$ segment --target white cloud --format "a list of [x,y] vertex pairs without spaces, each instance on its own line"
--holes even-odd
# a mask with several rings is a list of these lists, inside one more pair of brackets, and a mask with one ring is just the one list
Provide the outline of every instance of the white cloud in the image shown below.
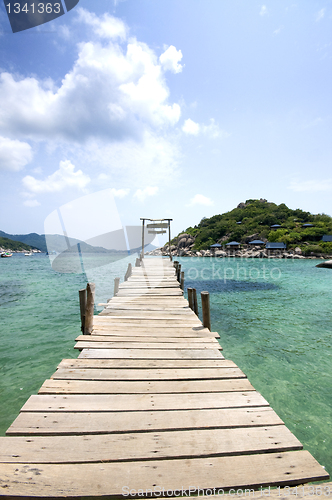
[[281,34],[279,33],[283,30],[284,26],[281,26],[272,32],[274,33],[272,34],[276,35]]
[[168,70],[176,74],[176,73],[180,73],[182,71],[183,67],[180,63],[181,60],[183,56],[181,50],[177,50],[175,46],[172,45],[166,49],[164,53],[160,55],[159,60],[164,70]]
[[332,191],[332,179],[320,180],[311,179],[313,180],[301,181],[292,181],[288,188],[289,189],[296,192],[317,192]]
[[205,125],[202,127],[203,133],[210,137],[214,139],[219,138],[225,138],[229,137],[230,134],[225,131],[224,131],[216,124],[214,119],[212,118],[211,117],[209,125]]
[[112,188],[111,191],[114,197],[123,198],[129,194],[130,190],[128,189],[118,189]]
[[127,28],[123,21],[110,15],[106,13],[99,18],[95,14],[90,12],[83,8],[79,8],[77,11],[78,17],[78,21],[86,24],[92,27],[95,34],[102,38],[113,39],[120,38],[121,40],[125,40],[127,35]]
[[39,180],[29,175],[24,177],[22,180],[24,187],[29,191],[33,193],[41,193],[58,192],[70,187],[82,190],[87,186],[91,179],[80,170],[75,171],[75,166],[70,161],[66,160],[60,162],[59,169],[44,180]]
[[261,9],[259,14],[261,15],[259,16],[263,16],[267,14],[267,7],[264,5],[262,5]]
[[[115,36],[125,35],[123,22],[106,15],[100,18],[80,8],[79,21],[92,26],[99,39],[79,44],[79,53],[73,67],[64,77],[58,87],[51,81],[43,81],[33,77],[15,77],[9,72],[0,73],[0,133],[42,141],[86,144],[89,140],[97,138],[104,141],[122,141],[132,138],[138,140],[142,138],[142,132],[148,129],[155,130],[174,126],[179,120],[181,113],[180,104],[169,102],[169,91],[163,71],[166,67],[177,72],[181,68],[178,62],[181,52],[170,48],[165,50],[163,68],[156,55],[147,45],[133,38],[128,41],[125,48],[114,40]],[[106,35],[112,38],[105,40]]]
[[134,197],[138,199],[141,202],[145,201],[146,198],[150,196],[155,196],[157,193],[159,189],[158,187],[147,186],[147,187],[142,190],[143,189],[139,189],[135,192]]
[[181,158],[177,136],[163,136],[147,131],[143,133],[142,141],[129,140],[122,142],[111,142],[106,144],[102,144],[98,141],[92,143],[86,146],[84,150],[77,148],[76,154],[80,164],[90,164],[99,165],[103,172],[101,176],[107,176],[107,179],[102,179],[100,175],[97,180],[109,180],[109,185],[121,185],[127,188],[135,189],[141,185],[162,185],[173,184],[178,174],[179,166],[179,161]]
[[316,22],[318,22],[322,19],[324,18],[326,9],[324,8],[323,8],[317,13],[316,18]]
[[27,164],[32,161],[33,155],[32,148],[28,143],[17,140],[12,140],[8,138],[0,136],[0,170],[4,169],[15,171],[19,171]]
[[190,119],[185,120],[184,124],[182,128],[183,132],[190,135],[196,135],[199,133],[200,129],[200,128],[199,124],[195,122],[189,118]]
[[196,194],[190,201],[188,205],[186,206],[201,205],[209,206],[213,205],[213,201],[209,198],[201,194]]
[[201,133],[212,139],[221,138],[227,138],[230,134],[223,130],[216,124],[215,120],[212,117],[208,125],[203,125],[205,124],[200,125],[192,120],[188,118],[184,123],[182,130],[183,132],[189,135],[197,135]]
[[31,208],[35,207],[40,206],[40,203],[36,200],[27,200],[23,202],[24,205]]

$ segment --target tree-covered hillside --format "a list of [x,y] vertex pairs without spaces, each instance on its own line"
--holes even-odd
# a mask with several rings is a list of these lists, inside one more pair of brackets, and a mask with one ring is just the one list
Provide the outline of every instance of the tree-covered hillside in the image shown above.
[[8,238],[0,237],[0,247],[6,250],[17,251],[30,251],[32,250],[31,246],[28,245],[20,242],[9,239]]
[[[195,237],[194,250],[207,249],[213,244],[218,242],[223,244],[234,240],[244,244],[254,239],[261,239],[265,241],[286,243],[288,248],[299,246],[303,249],[304,253],[315,252],[332,253],[332,243],[325,243],[321,241],[323,235],[332,235],[332,217],[324,214],[313,215],[300,209],[292,210],[284,204],[277,205],[262,199],[258,200],[249,199],[244,203],[240,203],[238,207],[229,212],[208,218],[203,218],[197,226],[187,228],[184,232]],[[271,225],[281,225],[279,229],[271,229]],[[303,227],[305,224],[312,224],[314,227]]]

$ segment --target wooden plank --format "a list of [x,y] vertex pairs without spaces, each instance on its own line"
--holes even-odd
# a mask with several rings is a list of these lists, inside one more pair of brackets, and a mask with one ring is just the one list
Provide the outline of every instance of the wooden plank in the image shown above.
[[246,378],[245,374],[238,368],[193,368],[189,369],[185,368],[179,369],[172,368],[156,369],[113,369],[99,368],[95,369],[65,368],[60,368],[52,375],[51,379],[64,380],[70,379],[77,380],[142,380],[190,380],[219,379]]
[[115,348],[124,349],[196,349],[212,349],[223,350],[217,340],[215,344],[209,341],[207,342],[199,342],[193,343],[180,340],[176,342],[167,342],[163,343],[160,339],[156,342],[135,342],[129,339],[127,342],[119,342],[115,341],[110,337],[103,341],[96,341],[97,335],[87,341],[82,340],[77,342],[74,347],[76,349],[90,348],[99,349],[117,349]]
[[72,434],[90,434],[151,431],[220,428],[230,428],[245,427],[249,434],[252,427],[284,424],[278,415],[268,406],[261,407],[230,408],[175,410],[107,412],[103,411],[75,413],[57,412],[21,412],[7,431],[7,435],[49,435]]
[[154,349],[101,349],[87,348],[82,351],[79,356],[80,358],[84,357],[91,358],[102,358],[107,359],[107,358],[130,359],[216,359],[223,358],[222,354],[216,349],[160,349],[162,350]]
[[138,328],[118,327],[114,326],[110,327],[106,326],[95,326],[91,335],[98,335],[118,337],[127,338],[137,338],[142,337],[167,339],[171,340],[172,338],[177,339],[191,339],[196,340],[204,338],[221,338],[216,332],[211,332],[207,329],[203,332],[198,333],[191,329],[149,328],[146,327],[142,328]]
[[128,342],[114,342],[110,337],[110,341],[96,341],[92,340],[86,341],[80,341],[75,344],[74,348],[79,350],[86,349],[146,349],[144,350],[156,349],[160,350],[164,349],[183,350],[183,349],[190,350],[190,349],[197,350],[201,349],[202,350],[210,349],[222,350],[220,344],[216,345],[206,342],[195,343],[179,341],[180,342],[166,343],[158,342],[151,343],[135,342],[128,340]]
[[221,379],[199,380],[169,380],[133,381],[81,380],[65,380],[49,379],[45,381],[38,392],[40,394],[137,394],[158,394],[162,393],[166,394],[185,393],[203,393],[247,391],[255,390],[246,377],[238,379]]
[[57,463],[74,463],[113,462],[139,460],[152,460],[170,458],[185,458],[223,456],[239,454],[266,453],[303,449],[299,440],[283,425],[251,428],[249,433],[247,428],[219,429],[202,429],[175,431],[129,433],[75,436],[35,436],[28,439],[20,437],[0,437],[0,463],[38,463],[42,464]]
[[329,476],[308,451],[299,450],[276,453],[236,456],[201,458],[190,460],[185,459],[127,462],[125,466],[121,463],[75,464],[17,464],[2,464],[1,471],[2,485],[6,485],[5,494],[11,496],[35,496],[36,492],[41,496],[69,497],[104,495],[108,497],[126,494],[132,489],[144,491],[148,490],[157,491],[177,490],[180,496],[181,491],[206,490],[210,488],[223,489],[230,488],[295,484],[316,480],[326,480]]
[[63,359],[58,366],[60,368],[91,368],[108,369],[112,368],[123,369],[167,369],[171,368],[175,370],[183,368],[197,369],[202,368],[237,368],[236,364],[233,361],[222,358],[214,359],[152,359],[100,359],[78,358],[76,359]]
[[[145,343],[158,343],[177,344],[182,343],[191,344],[205,344],[210,347],[216,346],[219,349],[220,345],[216,339],[211,337],[204,338],[200,337],[185,339],[177,337],[164,338],[149,336],[130,337],[122,336],[117,336],[97,335],[95,332],[88,337],[89,341],[94,342],[107,342],[118,343],[116,342],[124,343],[138,343],[136,344]],[[74,340],[79,341],[84,341],[88,338],[84,335],[80,335]]]
[[158,394],[122,395],[122,394],[110,395],[32,395],[23,406],[21,411],[66,412],[127,411],[166,410],[186,410],[190,409],[217,408],[255,407],[268,406],[266,401],[257,391],[253,391],[243,392],[215,393],[198,393]]

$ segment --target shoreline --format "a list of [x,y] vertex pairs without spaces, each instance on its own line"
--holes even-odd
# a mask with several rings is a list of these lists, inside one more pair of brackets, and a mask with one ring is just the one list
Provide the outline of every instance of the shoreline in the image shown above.
[[[171,253],[172,257],[196,257],[229,258],[245,258],[274,259],[319,260],[332,260],[332,255],[322,254],[303,255],[302,253],[293,250],[285,251],[272,251],[263,249],[258,247],[253,248],[237,250],[220,250],[214,251],[208,250],[192,251],[188,249],[180,249],[172,250]],[[165,250],[165,246],[146,253],[144,254],[148,256],[169,256],[168,250]]]

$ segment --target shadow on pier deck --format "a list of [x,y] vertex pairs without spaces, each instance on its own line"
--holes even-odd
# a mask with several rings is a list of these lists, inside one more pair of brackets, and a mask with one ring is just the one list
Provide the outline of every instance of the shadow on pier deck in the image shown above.
[[[258,490],[250,496],[263,497],[261,487],[281,487],[263,496],[287,497],[285,486],[299,485],[312,481],[327,480],[329,476],[284,424],[267,402],[254,388],[243,373],[232,361],[223,358],[217,334],[208,330],[189,307],[176,278],[174,268],[169,259],[143,259],[141,267],[135,267],[130,278],[121,285],[117,294],[94,319],[92,335],[79,335],[75,348],[82,350],[78,359],[63,359],[52,377],[43,384],[38,395],[31,396],[7,432],[7,436],[0,439],[0,496],[7,498],[65,498],[138,496],[152,497],[151,491],[160,497],[219,493],[231,490],[239,499],[246,488]],[[299,487],[295,496],[326,496],[328,485],[320,485],[317,491],[307,486]]]

